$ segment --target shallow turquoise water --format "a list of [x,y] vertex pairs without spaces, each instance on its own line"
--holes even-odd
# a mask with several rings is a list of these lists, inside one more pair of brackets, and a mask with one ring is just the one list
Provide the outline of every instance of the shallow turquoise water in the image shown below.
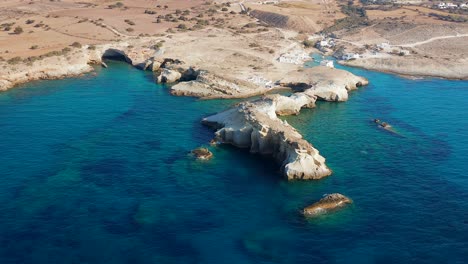
[[[351,70],[370,79],[372,84],[353,93],[346,103],[319,103],[317,109],[305,110],[298,116],[285,118],[321,151],[335,174],[325,179],[311,182],[287,182],[282,179],[275,164],[270,160],[229,146],[213,148],[215,158],[208,162],[196,162],[186,154],[192,149],[208,143],[214,132],[198,123],[202,117],[226,108],[236,101],[202,101],[191,98],[169,96],[168,88],[153,84],[151,74],[136,70],[125,64],[115,62],[108,69],[98,70],[98,75],[64,80],[35,82],[0,94],[0,263],[390,263],[465,263],[468,258],[468,137],[468,82],[431,79],[409,80],[391,75],[355,69]],[[340,192],[354,199],[354,205],[344,211],[308,222],[297,211],[330,192]],[[393,125],[398,134],[394,134],[376,127],[372,118],[378,118]]]

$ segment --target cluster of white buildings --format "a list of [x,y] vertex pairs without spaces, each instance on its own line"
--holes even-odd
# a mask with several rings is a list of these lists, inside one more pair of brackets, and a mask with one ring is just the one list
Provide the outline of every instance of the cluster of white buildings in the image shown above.
[[333,48],[336,45],[333,39],[323,39],[319,41],[315,44],[315,46],[316,48],[322,51],[324,50]]
[[310,60],[310,58],[309,54],[301,50],[293,50],[293,51],[286,53],[280,55],[277,60],[282,63],[286,63],[299,65],[304,63],[305,61]]
[[468,2],[466,3],[459,4],[459,5],[454,3],[446,2],[441,2],[436,6],[440,9],[468,9]]

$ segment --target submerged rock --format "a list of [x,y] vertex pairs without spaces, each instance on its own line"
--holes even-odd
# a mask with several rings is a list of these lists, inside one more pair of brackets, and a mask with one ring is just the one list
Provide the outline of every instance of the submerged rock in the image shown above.
[[399,134],[398,132],[394,130],[392,126],[386,122],[384,122],[378,119],[374,119],[374,121],[378,126],[379,127],[384,129],[395,134],[396,134],[400,135]]
[[303,214],[306,216],[313,217],[341,209],[352,203],[351,199],[343,195],[338,193],[333,193],[335,194],[330,194],[321,199],[317,202],[303,209]]
[[202,147],[191,151],[191,152],[197,159],[204,160],[208,160],[212,158],[213,156],[212,152],[211,152],[206,148],[202,148]]

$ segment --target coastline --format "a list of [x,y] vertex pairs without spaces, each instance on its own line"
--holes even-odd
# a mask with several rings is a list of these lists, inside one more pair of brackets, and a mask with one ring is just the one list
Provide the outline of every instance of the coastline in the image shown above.
[[[260,35],[265,43],[271,44],[272,36],[275,41],[276,49],[253,48],[241,37],[236,37],[225,31],[217,30],[216,41],[235,42],[227,47],[221,42],[218,49],[214,48],[207,51],[203,48],[206,44],[199,38],[198,34],[188,35],[175,35],[171,38],[155,37],[128,39],[124,41],[94,46],[84,46],[70,51],[66,56],[49,57],[30,65],[18,65],[15,74],[10,74],[8,80],[3,82],[3,91],[18,84],[40,79],[54,79],[75,76],[94,70],[92,66],[101,64],[106,57],[117,57],[139,69],[152,71],[156,82],[174,84],[169,87],[171,95],[197,97],[201,99],[223,99],[246,98],[262,95],[266,98],[250,103],[246,102],[246,109],[243,115],[235,119],[241,122],[234,124],[227,120],[216,120],[228,126],[224,130],[240,126],[248,126],[249,131],[255,130],[259,143],[252,143],[251,151],[269,155],[271,149],[282,149],[281,154],[275,158],[281,166],[283,173],[288,180],[301,179],[318,179],[331,174],[332,170],[325,165],[325,159],[292,127],[280,121],[276,115],[299,114],[301,107],[315,107],[315,100],[334,101],[339,102],[348,100],[348,92],[368,83],[367,80],[343,70],[325,67],[303,68],[304,63],[310,58],[307,52],[297,40],[284,39],[282,30],[276,29],[268,34]],[[219,141],[240,146],[239,142],[230,140],[230,136],[222,137],[217,133]],[[296,92],[290,96],[282,96],[275,93],[288,89]],[[270,146],[265,149],[252,146],[256,144]],[[163,42],[166,47],[162,48],[156,45]],[[290,32],[286,34],[297,34],[297,32]],[[194,49],[200,50],[199,54]]]
[[[392,74],[411,79],[414,78],[420,78],[424,79],[429,78],[437,78],[449,80],[468,80],[468,68],[464,76],[462,71],[458,74],[453,72],[447,73],[443,71],[438,70],[445,67],[439,67],[433,66],[437,70],[426,72],[422,69],[412,69],[395,67],[395,64],[388,63],[385,66],[381,65],[368,63],[372,60],[360,59],[359,60],[349,61],[338,61],[339,64],[345,66],[359,68],[367,70]],[[417,62],[418,64],[420,63],[424,64],[424,62]],[[402,62],[405,62],[404,58]]]

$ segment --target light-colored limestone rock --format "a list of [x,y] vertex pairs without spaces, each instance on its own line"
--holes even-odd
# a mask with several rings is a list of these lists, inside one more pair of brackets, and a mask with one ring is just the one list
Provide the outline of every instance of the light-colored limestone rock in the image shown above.
[[321,199],[317,202],[311,205],[304,208],[303,213],[306,216],[310,217],[314,217],[341,209],[352,203],[351,199],[343,195],[338,193],[333,193],[335,194],[330,194]]
[[179,80],[182,76],[182,75],[179,71],[175,70],[167,69],[166,68],[162,70],[156,81],[159,83],[173,83]]
[[250,148],[251,153],[256,153],[272,155],[280,165],[284,175],[288,180],[299,179],[318,179],[330,175],[331,171],[325,164],[325,160],[313,146],[308,142],[291,126],[277,117],[276,111],[283,113],[292,113],[303,107],[311,106],[315,102],[315,98],[310,98],[303,95],[298,95],[293,98],[277,95],[265,97],[256,101],[241,103],[236,107],[207,118],[203,119],[203,123],[217,127],[221,127],[216,133],[216,137],[219,142],[227,143],[244,148]]
[[171,94],[181,96],[193,96],[207,99],[220,98],[242,98],[264,93],[268,91],[268,90],[251,84],[251,83],[238,79],[234,79],[224,76],[222,77],[216,74],[202,70],[197,72],[195,80],[178,83],[170,88]]
[[[285,115],[298,114],[302,108],[310,108],[315,107],[315,102],[325,91],[330,94],[339,94],[339,98],[327,98],[342,102],[348,98],[348,91],[354,89],[358,86],[367,84],[367,80],[343,71],[337,71],[337,75],[340,79],[344,75],[348,79],[330,80],[334,85],[327,85],[322,82],[314,85],[302,92],[293,93],[290,97],[277,94],[269,95],[257,100],[240,103],[235,107],[228,110],[203,119],[203,123],[217,128],[216,141],[231,144],[243,148],[249,148],[251,152],[263,154],[272,155],[280,165],[284,175],[288,180],[299,179],[318,179],[330,175],[332,171],[325,165],[325,160],[314,147],[301,136],[292,126],[278,118],[278,115]],[[318,71],[311,71],[311,73],[327,73],[332,69],[326,68]],[[293,85],[289,81],[286,85]]]
[[323,66],[317,66],[319,67],[307,68],[300,71],[291,72],[280,80],[280,85],[299,88],[304,90],[310,96],[317,96],[319,99],[327,101],[346,101],[348,98],[348,91],[355,90],[358,86],[368,85],[368,80],[344,70],[336,69]]

